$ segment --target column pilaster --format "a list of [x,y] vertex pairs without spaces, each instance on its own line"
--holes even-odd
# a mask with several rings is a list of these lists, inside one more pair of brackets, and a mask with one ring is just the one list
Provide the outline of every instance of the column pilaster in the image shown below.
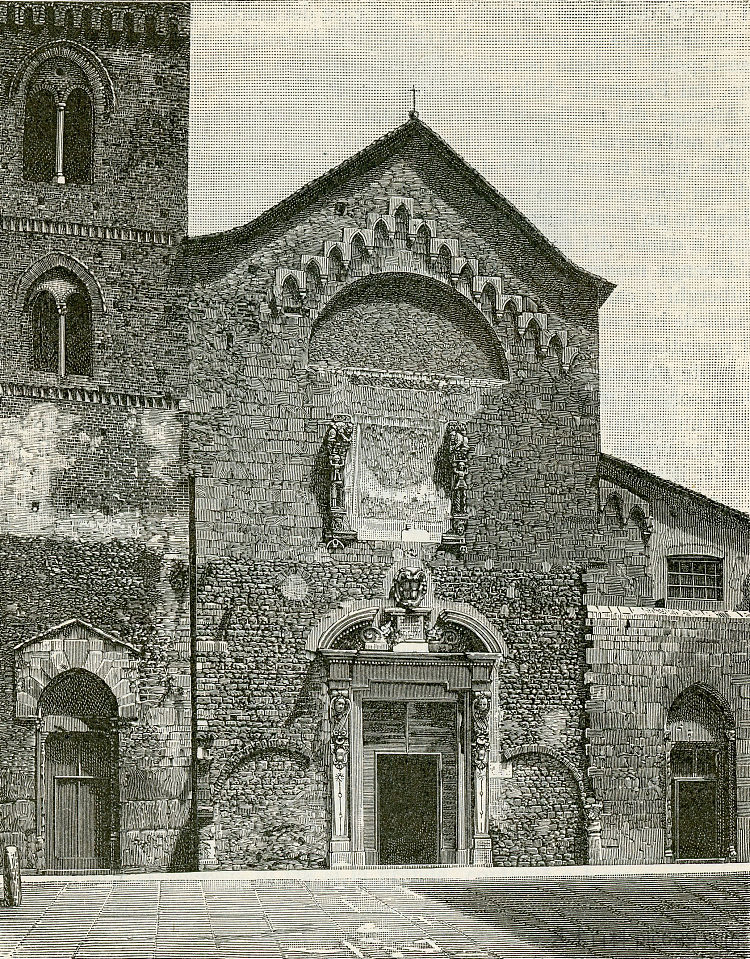
[[55,162],[55,183],[60,184],[65,184],[65,178],[63,170],[64,130],[66,102],[61,101],[56,103],[56,139]]
[[488,690],[473,691],[472,700],[472,764],[474,776],[474,833],[472,862],[473,866],[492,866],[491,840],[489,834],[489,719],[491,707],[491,697]]
[[329,711],[331,727],[330,748],[332,808],[331,838],[329,851],[330,867],[335,868],[345,868],[350,866],[352,857],[351,844],[349,802],[350,733],[351,709],[351,695],[349,689],[331,689],[329,695]]

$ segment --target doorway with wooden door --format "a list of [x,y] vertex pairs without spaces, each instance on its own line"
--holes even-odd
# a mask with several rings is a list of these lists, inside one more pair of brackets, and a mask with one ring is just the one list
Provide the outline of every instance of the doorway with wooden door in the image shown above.
[[41,727],[38,762],[39,794],[45,837],[45,869],[46,873],[71,874],[110,872],[116,867],[119,799],[118,792],[118,750],[116,726],[117,704],[113,694],[102,680],[84,670],[70,670],[52,681],[40,697]]
[[711,691],[697,684],[683,692],[672,705],[668,713],[666,730],[668,787],[667,806],[667,861],[686,862],[732,861],[736,842],[735,787],[735,765],[731,733],[731,714]]

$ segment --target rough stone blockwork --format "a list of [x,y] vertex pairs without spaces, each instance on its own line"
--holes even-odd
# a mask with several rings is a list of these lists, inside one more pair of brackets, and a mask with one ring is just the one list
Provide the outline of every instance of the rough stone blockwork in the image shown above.
[[[678,731],[669,736],[671,712],[680,695],[695,689],[709,696],[724,717],[720,737],[729,753],[724,774],[729,780],[728,809],[724,812],[727,855],[746,862],[750,856],[750,806],[748,802],[748,706],[750,657],[747,646],[748,614],[602,607],[590,610],[593,633],[586,678],[590,686],[588,745],[589,773],[602,806],[602,843],[605,861],[615,863],[655,863],[676,855],[671,808],[669,748],[682,739]],[[687,741],[707,741],[711,738],[699,723]]]
[[[0,538],[0,592],[5,602],[0,630],[0,647],[3,651],[0,691],[0,842],[16,844],[23,852],[25,869],[33,870],[44,863],[43,831],[37,829],[35,795],[35,721],[17,720],[19,694],[14,695],[14,672],[22,671],[27,650],[36,650],[33,640],[52,625],[78,619],[126,641],[133,650],[126,658],[134,679],[136,702],[131,718],[119,725],[122,866],[127,869],[162,869],[179,862],[179,839],[186,823],[189,755],[189,673],[184,590],[180,590],[179,565],[166,560],[163,551],[131,542],[88,543],[32,537],[22,539],[6,535]],[[31,643],[14,657],[14,649],[25,643]],[[57,664],[53,662],[47,669],[54,677]]]

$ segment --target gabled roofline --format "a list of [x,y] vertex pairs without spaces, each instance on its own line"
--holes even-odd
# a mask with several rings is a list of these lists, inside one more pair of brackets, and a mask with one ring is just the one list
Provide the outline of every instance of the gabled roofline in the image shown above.
[[720,512],[744,524],[750,524],[750,515],[672,481],[667,480],[642,468],[609,454],[601,453],[600,457],[599,476],[625,488],[638,495],[656,489],[675,498],[689,498],[695,505]]
[[108,633],[78,618],[74,618],[62,622],[43,631],[15,645],[13,651],[19,651],[32,644],[37,643],[71,628],[76,627],[97,637],[103,641],[122,646],[135,653],[139,652],[136,646],[118,637]]
[[557,247],[506,198],[497,191],[477,170],[472,167],[444,140],[418,118],[414,117],[373,142],[326,173],[316,178],[245,225],[211,234],[186,238],[182,243],[188,252],[204,253],[251,240],[280,220],[296,213],[354,175],[362,173],[388,158],[399,147],[417,135],[427,139],[451,165],[469,178],[475,188],[490,204],[510,217],[521,232],[546,251],[548,255],[563,267],[588,281],[598,289],[598,302],[600,307],[615,288],[615,284],[578,266]]

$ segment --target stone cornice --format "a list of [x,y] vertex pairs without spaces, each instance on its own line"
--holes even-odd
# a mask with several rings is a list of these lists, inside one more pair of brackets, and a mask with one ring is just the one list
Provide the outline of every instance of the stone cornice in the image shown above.
[[333,661],[367,663],[393,663],[426,666],[439,664],[486,665],[492,665],[499,657],[499,653],[461,653],[409,652],[401,653],[394,651],[327,649],[319,649],[320,654],[326,661]]
[[157,409],[178,411],[180,407],[180,398],[139,393],[104,390],[93,387],[79,386],[35,385],[7,382],[0,382],[0,397],[13,397],[33,399],[95,404],[125,408]]
[[151,245],[174,246],[178,243],[174,234],[168,232],[111,225],[101,225],[1,214],[0,219],[0,230],[13,233],[29,233],[56,236],[62,236],[139,243]]

